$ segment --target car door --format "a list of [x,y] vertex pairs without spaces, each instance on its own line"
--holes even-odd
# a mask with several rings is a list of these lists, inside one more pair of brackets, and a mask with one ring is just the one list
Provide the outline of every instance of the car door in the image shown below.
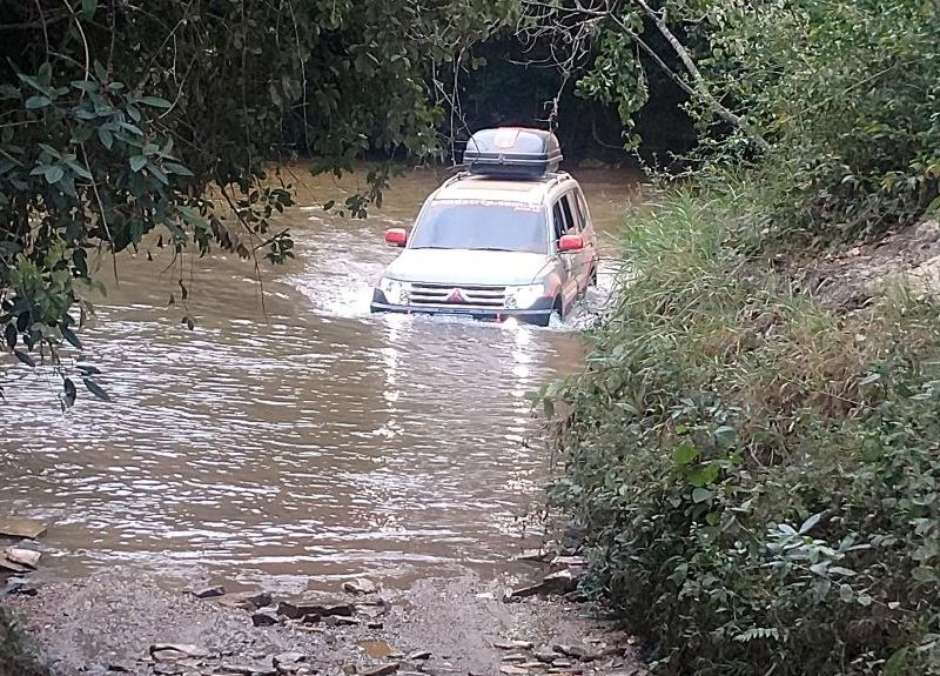
[[592,277],[598,263],[599,254],[597,248],[596,236],[591,219],[586,200],[579,185],[570,194],[579,223],[579,231],[584,242],[584,248],[580,254],[580,271],[582,288],[586,288],[591,282]]
[[581,250],[566,255],[570,258],[571,271],[576,283],[579,292],[587,288],[590,278],[590,270],[593,257],[593,250],[589,247],[590,239],[590,233],[586,231],[586,224],[582,205],[579,204],[577,190],[573,189],[563,196],[561,202],[562,210],[572,227],[569,234],[579,234],[584,241],[585,247]]
[[565,310],[577,296],[579,292],[577,277],[577,253],[559,253],[558,248],[558,242],[563,235],[570,234],[577,234],[574,222],[566,198],[566,193],[555,199],[552,206],[553,236],[553,250],[558,260],[562,278],[562,293]]

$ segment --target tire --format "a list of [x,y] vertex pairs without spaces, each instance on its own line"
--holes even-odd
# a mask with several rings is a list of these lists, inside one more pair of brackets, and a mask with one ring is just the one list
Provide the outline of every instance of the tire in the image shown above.
[[561,317],[563,316],[562,307],[562,301],[560,296],[555,298],[552,310],[549,314],[535,317],[531,322],[533,325],[541,327],[549,327],[551,324],[551,317],[556,313]]
[[596,263],[591,272],[588,285],[589,287],[591,286],[596,287],[598,283],[598,269]]

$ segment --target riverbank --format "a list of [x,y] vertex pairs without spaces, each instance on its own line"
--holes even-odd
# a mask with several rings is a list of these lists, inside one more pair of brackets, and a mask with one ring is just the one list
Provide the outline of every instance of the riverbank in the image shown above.
[[243,674],[251,676],[266,674],[479,674],[588,674],[625,676],[642,673],[631,640],[611,622],[599,620],[592,607],[570,600],[535,596],[508,603],[504,599],[507,581],[485,581],[476,576],[422,580],[407,590],[382,590],[365,581],[334,593],[281,599],[259,592],[225,593],[213,588],[196,590],[206,598],[166,586],[166,581],[130,568],[119,568],[78,580],[53,582],[37,586],[35,594],[18,593],[3,600],[4,607],[22,619],[22,628],[38,646],[53,675],[121,673],[140,674]]
[[584,590],[616,607],[629,628],[652,641],[652,668],[665,674],[926,674],[940,670],[940,525],[936,488],[940,479],[940,304],[940,225],[930,220],[871,239],[816,250],[760,232],[769,219],[761,184],[726,179],[665,194],[632,215],[623,251],[635,271],[619,305],[597,335],[587,372],[549,390],[550,409],[558,410],[554,439],[567,469],[552,491],[554,502],[585,524],[591,574]]

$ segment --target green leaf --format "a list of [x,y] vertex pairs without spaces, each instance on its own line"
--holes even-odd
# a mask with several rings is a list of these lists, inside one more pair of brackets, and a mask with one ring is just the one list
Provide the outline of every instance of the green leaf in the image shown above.
[[871,596],[867,594],[862,594],[858,596],[857,601],[858,604],[864,607],[868,607],[872,604],[873,600]]
[[851,577],[856,575],[855,571],[843,567],[837,566],[833,566],[829,568],[829,573],[839,575],[845,577]]
[[97,8],[97,0],[82,0],[82,5],[81,14],[86,18],[91,18],[95,12]]
[[90,392],[96,397],[101,400],[109,402],[111,401],[111,397],[99,385],[89,378],[83,376],[83,382],[86,388]]
[[851,586],[847,584],[841,584],[839,590],[839,596],[842,601],[847,603],[851,602],[854,598],[854,592]]
[[18,360],[27,365],[35,369],[36,364],[32,357],[23,350],[14,350],[14,354]]
[[716,463],[710,462],[690,473],[687,478],[688,482],[693,486],[699,487],[703,487],[713,483],[717,479],[720,470]]
[[101,373],[100,369],[92,365],[84,364],[76,364],[76,368],[81,372],[83,376],[87,376]]
[[194,176],[193,172],[183,165],[175,162],[165,162],[164,167],[167,173],[170,173],[185,176]]
[[676,447],[673,452],[673,459],[676,464],[680,466],[684,466],[689,464],[699,455],[699,451],[693,446],[686,443]]
[[77,391],[73,381],[69,378],[65,378],[63,382],[64,397],[64,401],[66,408],[71,408],[75,401],[77,396]]
[[70,328],[66,326],[62,326],[61,331],[64,339],[77,349],[81,350],[82,346],[76,334]]
[[131,169],[135,172],[139,172],[147,165],[148,161],[147,157],[142,155],[135,155],[130,158],[130,165]]
[[12,322],[7,324],[5,328],[4,333],[5,340],[9,349],[12,350],[16,346],[18,334],[15,326]]
[[49,106],[52,102],[50,98],[44,95],[35,95],[28,98],[25,102],[25,108],[28,110],[38,110]]
[[61,180],[64,175],[64,171],[60,165],[47,165],[43,172],[46,180],[51,186]]
[[164,98],[152,96],[146,96],[138,100],[140,103],[148,106],[165,109],[172,107],[172,103]]
[[86,167],[74,160],[66,160],[67,166],[78,176],[87,180],[92,180],[93,177]]
[[807,518],[801,526],[798,532],[801,536],[807,533],[818,524],[822,517],[824,516],[825,512],[819,512]]
[[712,498],[713,492],[707,489],[703,488],[695,488],[692,493],[693,502],[698,503],[706,502]]
[[97,132],[99,139],[106,148],[110,150],[113,146],[114,138],[112,133],[109,129],[102,127],[98,127]]
[[17,77],[23,82],[27,84],[46,96],[51,93],[48,88],[40,83],[36,78],[21,73],[17,73]]

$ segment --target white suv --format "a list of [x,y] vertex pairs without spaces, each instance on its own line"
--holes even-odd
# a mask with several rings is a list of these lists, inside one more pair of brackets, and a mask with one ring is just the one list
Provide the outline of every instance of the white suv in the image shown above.
[[[447,181],[426,200],[411,231],[398,227],[385,233],[386,243],[405,248],[399,257],[388,266],[373,293],[371,311],[459,315],[498,320],[513,317],[531,323],[547,326],[553,311],[564,317],[580,294],[596,280],[598,258],[594,231],[586,201],[578,182],[568,174],[540,170],[523,175],[483,168],[475,173],[462,173]],[[492,130],[503,135],[503,145],[508,145],[508,134],[547,133],[517,128]],[[512,161],[500,156],[501,167]]]

